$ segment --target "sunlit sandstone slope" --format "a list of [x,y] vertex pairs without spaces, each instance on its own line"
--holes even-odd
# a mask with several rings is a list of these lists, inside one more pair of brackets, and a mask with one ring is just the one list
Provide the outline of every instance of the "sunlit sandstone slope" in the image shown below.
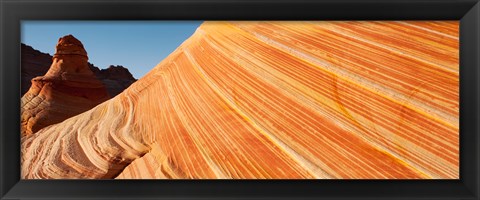
[[22,142],[22,178],[36,178],[251,178],[319,178],[376,179],[459,178],[459,99],[458,22],[206,22],[174,52],[145,76],[119,95],[86,112],[24,138]]

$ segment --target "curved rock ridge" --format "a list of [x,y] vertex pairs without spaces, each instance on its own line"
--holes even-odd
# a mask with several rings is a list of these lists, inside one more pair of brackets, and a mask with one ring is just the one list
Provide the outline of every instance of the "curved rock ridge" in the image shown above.
[[84,113],[43,129],[22,139],[21,177],[26,179],[49,178],[111,178],[126,179],[149,178],[212,179],[303,179],[459,179],[459,107],[458,21],[414,22],[336,22],[204,22],[193,35],[145,76],[116,97]]
[[[47,53],[43,53],[25,44],[21,44],[21,64],[22,62],[21,71],[22,74],[21,79],[21,97],[28,91],[31,86],[31,80],[36,77],[45,75],[49,69],[53,61],[53,57]],[[110,96],[113,97],[120,93],[125,89],[129,87],[136,79],[132,75],[127,68],[119,65],[114,66],[112,65],[105,69],[100,69],[92,64],[88,63],[89,68],[90,68],[98,79],[102,81],[106,88]]]
[[59,39],[56,49],[52,64],[47,72],[44,76],[33,78],[31,87],[28,91],[21,99],[21,136],[30,135],[47,126],[58,123],[68,118],[76,115],[92,108],[102,102],[110,98],[102,82],[98,80],[88,66],[88,58],[81,42],[71,35],[67,35]]

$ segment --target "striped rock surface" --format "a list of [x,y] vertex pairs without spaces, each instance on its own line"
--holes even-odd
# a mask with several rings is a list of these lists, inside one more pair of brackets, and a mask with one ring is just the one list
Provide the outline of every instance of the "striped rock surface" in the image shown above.
[[27,179],[44,178],[113,178],[248,179],[252,178],[362,179],[459,179],[459,60],[458,22],[451,21],[435,22],[417,22],[206,22],[174,52],[145,76],[119,95],[86,112],[24,138],[22,142],[22,177]]

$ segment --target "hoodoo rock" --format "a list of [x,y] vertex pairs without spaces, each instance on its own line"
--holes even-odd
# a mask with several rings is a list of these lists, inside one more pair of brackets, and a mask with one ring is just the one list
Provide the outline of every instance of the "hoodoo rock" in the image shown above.
[[297,178],[320,179],[459,179],[459,52],[458,21],[437,22],[397,21],[339,22],[204,22],[191,37],[146,75],[114,98],[92,109],[23,138],[21,146],[21,177],[26,179],[47,178],[115,178],[248,179],[252,178],[281,179]]
[[[28,91],[31,86],[31,80],[36,77],[45,75],[49,69],[51,65],[53,60],[52,56],[46,53],[41,52],[25,44],[21,44],[21,71],[22,75],[21,80],[21,97]],[[115,66],[111,65],[106,69],[100,69],[92,64],[88,63],[90,70],[92,70],[95,75],[105,86],[110,96],[113,97],[120,93],[127,88],[137,80],[135,79],[132,75],[127,68],[119,65]]]
[[21,99],[21,136],[30,135],[47,126],[61,122],[66,119],[88,110],[110,98],[105,87],[90,69],[88,62],[88,56],[81,42],[71,35],[67,35],[59,39],[56,47],[56,51],[53,57],[53,62],[45,75],[40,77],[33,78],[31,87],[28,91]]

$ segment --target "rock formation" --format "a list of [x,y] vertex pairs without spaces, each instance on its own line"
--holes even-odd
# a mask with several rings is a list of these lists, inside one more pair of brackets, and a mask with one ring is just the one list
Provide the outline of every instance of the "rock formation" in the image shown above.
[[[21,94],[22,96],[28,91],[31,86],[31,80],[36,77],[44,75],[48,70],[52,63],[53,58],[51,55],[38,51],[27,45],[21,43],[21,61],[22,65],[21,70],[22,75],[21,80]],[[113,66],[113,65],[106,69],[100,69],[92,64],[88,63],[89,68],[93,71],[95,75],[105,86],[110,96],[113,97],[122,92],[126,88],[130,86],[136,80],[131,74],[128,69],[122,66]]]
[[111,65],[106,69],[101,69],[101,70],[95,67],[90,69],[96,74],[97,78],[101,80],[107,89],[107,90],[112,97],[116,96],[117,95],[127,88],[133,83],[136,81],[136,80],[129,71],[128,69],[120,65],[114,66],[115,65]]
[[28,91],[21,99],[21,128],[22,136],[32,134],[45,127],[62,121],[90,109],[106,100],[110,98],[102,82],[97,79],[95,75],[90,69],[87,62],[88,58],[82,43],[71,35],[67,35],[59,39],[56,49],[52,64],[47,72],[44,76],[33,78],[31,87]]
[[44,75],[48,70],[52,62],[52,56],[46,53],[41,52],[36,50],[29,46],[21,43],[21,97],[30,89],[31,85],[31,80],[36,77]]
[[245,178],[398,179],[459,179],[459,57],[458,22],[373,22],[206,22],[174,52],[145,76],[116,97],[88,111],[42,130],[22,139],[21,177],[26,179],[49,178],[195,178],[203,179],[228,178],[241,179]]

